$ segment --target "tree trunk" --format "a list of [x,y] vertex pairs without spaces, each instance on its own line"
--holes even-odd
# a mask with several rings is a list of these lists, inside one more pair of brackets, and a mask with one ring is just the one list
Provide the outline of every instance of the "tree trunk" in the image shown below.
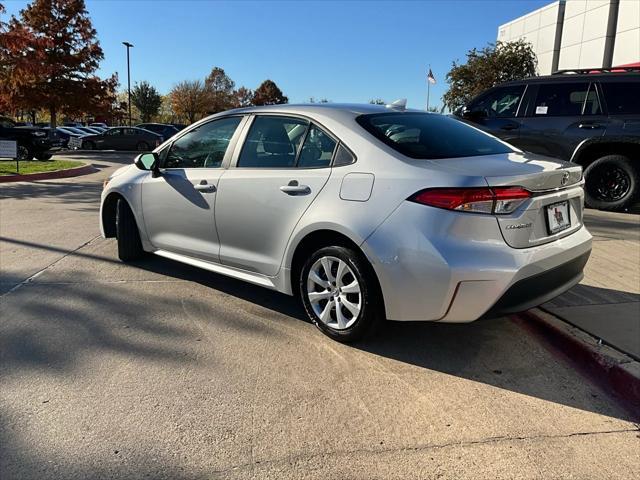
[[51,107],[49,108],[50,116],[50,127],[53,129],[55,129],[57,125],[56,124],[56,109],[55,107]]
[[37,111],[33,110],[30,113],[32,126],[36,124],[36,112]]

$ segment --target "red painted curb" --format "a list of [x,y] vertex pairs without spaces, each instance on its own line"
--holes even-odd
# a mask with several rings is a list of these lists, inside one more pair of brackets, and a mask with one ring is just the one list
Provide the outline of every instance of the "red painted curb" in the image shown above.
[[[534,311],[528,311],[510,317],[515,323],[545,339],[552,346],[579,369],[588,374],[604,387],[623,400],[640,420],[640,369],[636,368],[638,363],[629,357],[617,352],[610,354],[598,350],[598,344],[595,338],[568,324],[566,329],[554,324]],[[563,327],[564,321],[544,312],[550,317],[558,320]],[[584,340],[588,338],[594,342]],[[576,331],[582,334],[576,335]],[[629,359],[624,361],[620,359]]]
[[88,164],[68,169],[37,173],[20,175],[21,174],[13,175],[6,175],[0,176],[0,183],[41,180],[63,178],[85,175],[97,171],[92,165]]

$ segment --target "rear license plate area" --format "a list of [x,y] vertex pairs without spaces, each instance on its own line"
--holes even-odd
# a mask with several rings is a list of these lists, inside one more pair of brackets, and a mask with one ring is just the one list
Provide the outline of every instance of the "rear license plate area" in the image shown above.
[[563,201],[548,205],[545,208],[545,214],[548,232],[551,235],[556,234],[571,227],[571,223],[570,216],[569,201]]

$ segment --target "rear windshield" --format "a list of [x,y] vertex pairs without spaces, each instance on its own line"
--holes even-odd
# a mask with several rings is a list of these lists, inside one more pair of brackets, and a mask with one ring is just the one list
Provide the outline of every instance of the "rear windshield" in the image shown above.
[[455,119],[441,115],[416,112],[403,112],[362,115],[356,119],[359,124],[377,138],[406,156],[417,159],[437,159],[487,155],[513,152],[512,149],[495,139]]

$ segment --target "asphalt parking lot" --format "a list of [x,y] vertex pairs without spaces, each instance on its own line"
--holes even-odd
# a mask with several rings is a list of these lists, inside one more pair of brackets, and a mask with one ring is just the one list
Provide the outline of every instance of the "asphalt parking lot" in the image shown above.
[[[640,432],[636,417],[516,322],[503,318],[462,325],[388,323],[375,338],[353,346],[339,345],[320,334],[305,318],[292,298],[154,256],[130,266],[117,260],[115,241],[99,238],[98,213],[102,181],[114,168],[131,161],[132,155],[103,153],[85,157],[100,169],[97,173],[77,178],[0,185],[0,479],[27,478],[279,478],[589,478],[634,478],[640,465]],[[595,229],[622,235],[597,213],[590,213]]]

